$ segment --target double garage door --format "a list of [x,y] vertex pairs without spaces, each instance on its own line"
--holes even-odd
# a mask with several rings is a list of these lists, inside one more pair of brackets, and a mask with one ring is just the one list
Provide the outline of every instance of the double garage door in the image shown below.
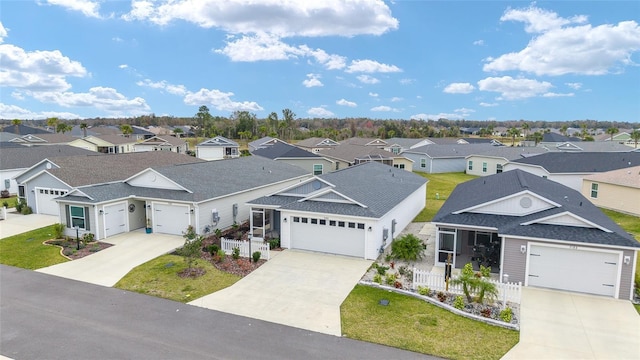
[[563,290],[615,297],[617,288],[618,276],[620,269],[620,254],[613,252],[590,251],[581,249],[535,245],[530,245],[529,260],[528,285]]
[[186,205],[166,204],[158,203],[153,203],[153,225],[154,232],[177,235],[182,235],[190,224],[190,207]]
[[364,224],[349,222],[310,218],[293,217],[293,221],[291,224],[291,248],[358,257],[363,258],[365,247],[365,235]]

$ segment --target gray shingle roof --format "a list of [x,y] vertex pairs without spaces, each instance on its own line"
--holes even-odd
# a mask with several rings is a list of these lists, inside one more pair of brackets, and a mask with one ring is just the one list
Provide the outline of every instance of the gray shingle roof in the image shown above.
[[240,146],[234,141],[221,136],[216,136],[216,137],[203,141],[196,145],[196,146],[201,147],[226,147],[233,146],[231,147],[236,147]]
[[423,177],[407,171],[391,167],[375,162],[368,162],[330,173],[317,176],[319,178],[334,185],[337,192],[366,206],[366,208],[353,204],[312,201],[299,202],[300,198],[281,195],[274,195],[257,199],[249,202],[253,204],[277,205],[284,209],[330,214],[335,214],[379,218],[395,207],[427,182]]
[[[639,243],[578,192],[556,182],[517,169],[511,171],[472,180],[458,185],[432,220],[437,223],[445,223],[496,228],[500,234],[506,235],[523,236],[546,239],[551,239],[629,247],[640,247]],[[520,217],[503,215],[494,215],[466,212],[458,214],[453,213],[461,210],[521,192],[527,190],[557,203],[561,206]],[[612,231],[612,233],[590,228],[567,226],[538,224],[526,225],[521,224],[568,211],[573,214]]]
[[18,125],[10,125],[3,127],[1,131],[3,132],[7,132],[21,135],[32,134],[48,134],[52,133],[42,128],[38,128],[20,124]]
[[512,161],[515,163],[527,164],[541,166],[550,173],[586,173],[601,172],[640,165],[640,153],[632,152],[582,152],[578,153],[556,152],[552,152],[528,158],[520,159]]
[[480,150],[472,155],[477,155],[503,158],[509,160],[514,160],[539,154],[546,153],[546,149],[535,147],[521,147],[499,146],[490,146]]
[[356,158],[364,159],[369,157],[389,159],[399,157],[404,157],[401,155],[397,155],[374,146],[368,146],[345,144],[341,144],[328,149],[323,149],[318,152],[318,154],[332,158],[342,160],[346,162],[353,163]]
[[399,138],[393,137],[395,138],[391,138],[384,140],[390,145],[396,144],[404,148],[408,149],[418,143],[425,140],[426,139],[420,138]]
[[334,142],[337,144],[334,140],[326,138],[314,137],[310,138],[308,138],[295,143],[296,146],[308,148],[323,147],[327,147],[334,146],[336,145],[330,145],[324,144],[320,145],[323,141],[327,140],[329,142]]
[[538,146],[549,150],[550,151],[573,151],[596,152],[626,152],[633,151],[634,149],[626,145],[615,142],[602,142],[586,141],[584,142],[569,142],[553,144],[539,144]]
[[89,155],[79,156],[59,157],[51,160],[61,168],[54,168],[47,171],[72,187],[126,180],[129,177],[151,166],[161,166],[179,163],[186,163],[205,162],[205,160],[199,159],[188,155],[165,151],[151,151],[145,152],[99,155],[94,152]]
[[492,151],[492,148],[497,147],[487,143],[485,144],[453,144],[441,145],[435,144],[422,146],[417,148],[405,151],[404,153],[417,154],[423,154],[433,158],[463,158],[469,155]]
[[289,144],[281,142],[278,142],[273,145],[256,150],[252,153],[256,155],[271,159],[282,158],[321,158],[321,156],[310,152]]
[[[102,135],[94,136],[94,137],[115,145],[124,144],[135,143],[138,141],[134,138],[128,137],[121,135],[113,134],[109,134],[111,135]],[[91,142],[91,138],[86,138],[87,141]]]
[[66,145],[29,146],[18,145],[11,147],[3,147],[0,153],[0,169],[4,170],[9,169],[13,169],[28,168],[47,158],[52,159],[65,156],[80,155],[96,155],[96,153],[88,150]]

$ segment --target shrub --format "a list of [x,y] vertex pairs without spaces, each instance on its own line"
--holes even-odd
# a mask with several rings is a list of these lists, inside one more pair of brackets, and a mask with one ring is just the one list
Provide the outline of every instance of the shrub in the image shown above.
[[464,303],[463,297],[459,295],[459,296],[456,297],[453,303],[454,308],[461,310],[463,309],[465,304]]
[[489,308],[485,308],[481,310],[481,314],[483,317],[487,317],[487,318],[491,316],[491,309]]
[[185,242],[182,248],[177,250],[178,255],[183,257],[189,271],[191,271],[197,263],[197,261],[201,255],[200,251],[202,246],[203,237],[197,234],[192,226],[188,226],[187,231],[183,234],[183,238],[185,238]]
[[394,285],[395,282],[397,278],[397,275],[394,273],[390,273],[385,276],[385,284],[388,285]]
[[512,320],[513,316],[513,312],[511,308],[509,307],[507,307],[501,311],[499,315],[501,320],[507,323],[510,323]]
[[391,254],[393,258],[400,259],[408,261],[416,261],[422,259],[424,248],[422,241],[412,234],[407,234],[393,241]]
[[212,256],[217,254],[218,250],[219,250],[219,246],[215,244],[209,244],[211,245],[207,246],[206,251],[210,253]]
[[20,213],[22,212],[22,208],[26,206],[26,200],[24,199],[16,199],[15,204],[14,206],[17,212]]
[[403,287],[401,282],[399,281],[395,281],[394,283],[394,287],[399,289]]
[[255,251],[254,253],[253,251],[252,258],[254,263],[256,263],[260,260],[261,254],[261,252],[259,251]]
[[382,275],[381,275],[377,273],[376,273],[373,278],[373,281],[379,284],[383,283],[382,282]]
[[418,286],[417,290],[420,295],[427,296],[430,294],[430,290],[429,287],[423,286]]
[[7,202],[6,200],[2,202],[3,207],[7,207],[8,209],[9,205],[8,200]]
[[271,250],[280,247],[280,239],[278,238],[273,238],[268,240],[269,247]]
[[238,260],[240,256],[240,248],[238,247],[234,247],[232,251],[232,257],[234,260]]
[[100,247],[97,245],[95,245],[90,248],[90,252],[96,252],[100,251]]
[[407,267],[403,265],[398,268],[398,273],[402,276],[404,276],[407,271]]
[[28,215],[33,213],[33,211],[31,207],[26,205],[22,207],[20,213],[23,215]]
[[390,262],[392,258],[391,253],[390,255],[389,253],[385,255],[385,262]]
[[61,223],[57,223],[53,225],[53,229],[54,235],[56,239],[60,239],[63,238],[64,235],[65,225]]
[[95,235],[92,233],[85,233],[82,238],[84,242],[93,242],[95,238]]
[[222,235],[222,230],[218,228],[216,228],[214,232],[216,237],[220,238]]
[[384,276],[389,268],[390,267],[379,265],[377,265],[377,271],[379,275]]
[[72,255],[75,251],[75,250],[69,248],[65,248],[63,251],[63,255],[68,256]]
[[489,278],[490,276],[491,271],[491,267],[486,267],[482,265],[480,265],[480,273],[482,277]]
[[218,259],[218,261],[224,261],[226,254],[223,249],[219,249],[216,255]]

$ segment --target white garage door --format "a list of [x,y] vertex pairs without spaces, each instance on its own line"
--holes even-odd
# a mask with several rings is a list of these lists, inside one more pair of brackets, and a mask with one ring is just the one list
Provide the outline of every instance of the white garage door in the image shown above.
[[185,232],[190,223],[189,218],[190,218],[189,205],[154,204],[154,219],[153,228],[155,232],[168,234],[181,235]]
[[616,286],[619,269],[619,253],[612,253],[535,245],[531,245],[529,257],[528,285],[542,287],[587,293],[615,297]]
[[39,188],[35,188],[37,208],[33,211],[40,214],[55,215],[59,215],[59,206],[57,202],[52,200],[63,195],[68,192],[65,190],[57,189]]
[[315,251],[364,258],[365,231],[363,223],[330,220],[300,217],[292,217],[293,219],[291,226],[291,248]]
[[126,203],[121,203],[117,204],[104,206],[105,237],[112,236],[126,231],[127,215],[126,207]]

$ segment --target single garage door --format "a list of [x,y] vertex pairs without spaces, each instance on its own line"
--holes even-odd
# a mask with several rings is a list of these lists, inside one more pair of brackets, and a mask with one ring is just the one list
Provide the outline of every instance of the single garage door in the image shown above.
[[615,297],[617,279],[619,271],[619,253],[592,251],[536,245],[530,245],[529,262],[528,285],[549,288],[593,294]]
[[155,232],[168,234],[181,235],[185,232],[190,223],[190,214],[188,205],[162,204],[155,203],[153,206],[154,210],[153,228]]
[[299,217],[292,217],[293,219],[291,226],[291,248],[358,257],[363,258],[365,246],[365,232],[363,223]]
[[59,205],[54,199],[63,195],[68,192],[65,190],[57,189],[39,188],[35,188],[37,208],[33,210],[38,214],[55,215],[59,215]]
[[105,237],[108,237],[125,232],[127,230],[126,228],[127,218],[126,203],[120,203],[118,204],[108,205],[104,207]]

